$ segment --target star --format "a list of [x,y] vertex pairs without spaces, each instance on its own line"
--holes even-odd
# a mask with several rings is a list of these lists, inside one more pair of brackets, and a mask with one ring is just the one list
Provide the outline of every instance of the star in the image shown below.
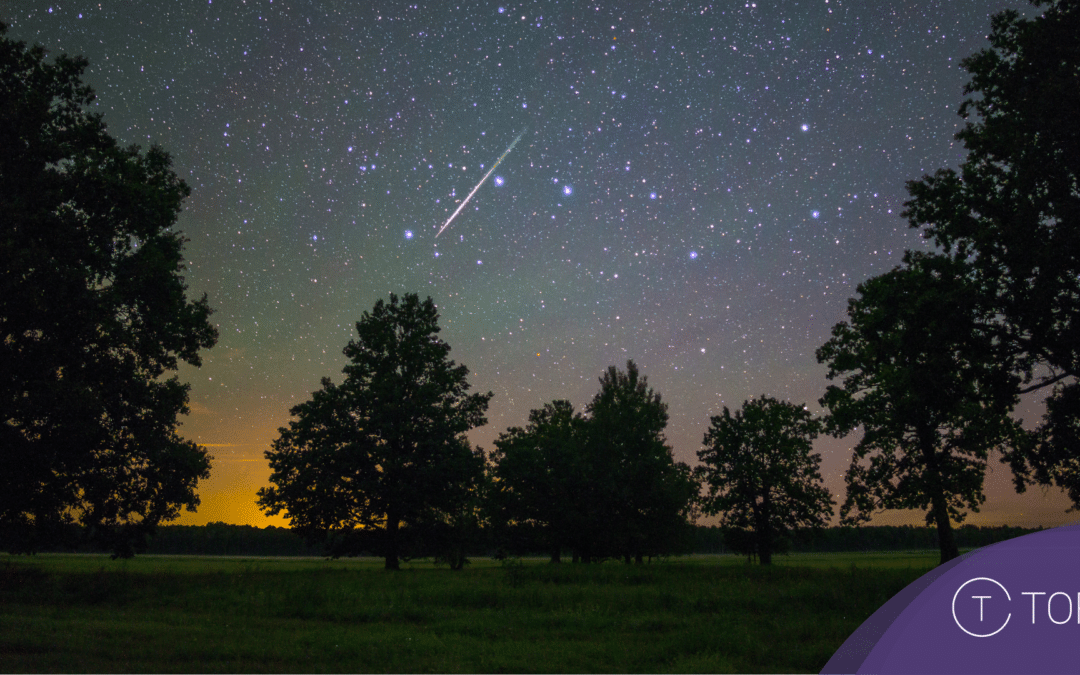
[[[193,410],[180,432],[198,443],[244,443],[244,459],[258,463],[297,402],[307,399],[323,377],[340,378],[342,351],[359,316],[392,291],[433,297],[455,362],[468,366],[474,391],[495,391],[486,426],[469,433],[473,445],[488,448],[506,428],[526,424],[530,409],[563,397],[583,409],[604,369],[632,357],[672,411],[667,436],[677,459],[693,464],[710,416],[762,393],[814,407],[828,384],[814,356],[861,282],[900,264],[904,250],[925,245],[900,215],[907,182],[936,167],[956,166],[964,58],[985,47],[992,14],[1017,4],[1011,0],[951,0],[894,18],[891,3],[745,3],[691,12],[657,3],[615,3],[572,13],[554,0],[446,12],[432,4],[371,7],[320,3],[229,3],[175,0],[179,12],[160,12],[154,3],[28,9],[11,19],[9,37],[89,59],[85,78],[97,91],[96,110],[120,144],[161,145],[192,190],[177,223],[187,238],[185,279],[193,298],[206,293],[222,338],[190,380]],[[213,477],[199,486],[203,506],[180,522],[224,521],[282,525],[251,508],[260,477],[241,500],[236,476],[215,464]],[[829,488],[841,495],[851,447],[824,436],[815,441]],[[521,140],[462,211],[435,249],[416,245],[446,222],[518,135]],[[520,358],[544,345],[543,368]]]

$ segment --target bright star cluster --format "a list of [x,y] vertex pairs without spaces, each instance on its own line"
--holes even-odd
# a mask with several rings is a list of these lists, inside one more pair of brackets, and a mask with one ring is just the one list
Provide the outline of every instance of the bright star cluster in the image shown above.
[[[670,407],[669,440],[678,459],[693,463],[710,417],[761,393],[817,407],[827,382],[814,357],[861,281],[897,266],[905,249],[924,246],[902,218],[905,182],[960,160],[961,58],[985,47],[990,15],[1020,0],[780,0],[768,3],[642,1],[617,3],[529,0],[511,4],[172,0],[166,3],[82,4],[29,0],[9,9],[10,37],[89,58],[86,79],[99,94],[95,106],[121,144],[162,144],[193,191],[177,224],[188,239],[186,277],[193,297],[208,294],[222,338],[201,367],[180,373],[191,385],[192,412],[180,433],[210,447],[216,459],[196,521],[267,523],[252,504],[269,471],[261,454],[324,375],[340,382],[344,347],[362,313],[390,292],[434,297],[453,359],[468,366],[475,390],[495,392],[487,426],[472,433],[473,442],[489,449],[500,430],[525,423],[529,410],[558,397],[584,408],[605,368],[633,358]],[[828,486],[840,496],[853,439],[819,441]],[[1001,469],[982,522],[1017,522],[993,505],[1012,489]],[[437,241],[434,236],[520,133],[522,138]]]

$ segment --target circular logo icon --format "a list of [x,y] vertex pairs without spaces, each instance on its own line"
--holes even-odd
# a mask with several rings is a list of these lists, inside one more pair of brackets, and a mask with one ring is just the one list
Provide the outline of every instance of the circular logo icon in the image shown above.
[[[1003,602],[1011,602],[1011,597],[1005,587],[994,579],[983,577],[971,578],[960,586],[954,594],[952,601],[952,615],[957,626],[966,633],[974,637],[983,638],[993,636],[1005,628],[1011,618],[1011,612],[1006,615],[1004,620],[998,628],[989,632],[976,632],[965,627],[964,623],[983,631],[987,625],[991,626],[995,625],[995,617],[999,617],[1005,612],[1006,606]],[[960,618],[958,616],[957,607],[958,599],[961,604]],[[965,588],[973,584],[968,591],[961,595]]]

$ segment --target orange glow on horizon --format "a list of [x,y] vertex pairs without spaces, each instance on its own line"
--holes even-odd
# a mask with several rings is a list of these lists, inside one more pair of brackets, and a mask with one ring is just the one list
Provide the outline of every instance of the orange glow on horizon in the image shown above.
[[[172,525],[203,525],[213,522],[260,527],[289,527],[289,520],[283,515],[267,516],[256,505],[257,489],[269,486],[270,469],[265,458],[231,457],[215,458],[212,464],[210,479],[200,482],[198,490],[201,501],[196,513],[184,511]],[[1005,525],[1027,527],[1056,527],[1080,520],[1080,514],[1065,512],[1069,505],[1066,497],[1057,490],[1044,492],[1035,488],[1022,495],[1017,494],[1003,481],[987,480],[988,499],[979,513],[969,513],[963,524],[989,527]],[[887,511],[876,515],[868,525],[901,525],[924,526],[924,513],[913,511]],[[714,524],[715,519],[701,519],[700,524]]]
[[[270,468],[264,453],[278,436],[278,429],[288,423],[288,416],[281,416],[282,403],[268,403],[260,409],[238,417],[258,420],[258,424],[240,431],[206,406],[195,408],[185,425],[190,438],[208,449],[212,457],[210,479],[200,481],[197,489],[201,502],[195,513],[184,511],[171,525],[203,525],[213,522],[260,527],[289,527],[289,520],[283,515],[268,517],[256,505],[257,489],[269,486]],[[1029,488],[1024,495],[1015,492],[1010,471],[995,460],[990,462],[984,487],[987,499],[978,513],[968,513],[963,524],[983,526],[1055,527],[1080,521],[1080,513],[1067,511],[1071,503],[1060,489]],[[823,470],[827,485],[837,502],[833,524],[838,524],[839,507],[845,497],[842,473],[850,456],[850,450],[842,440],[826,439],[820,442],[817,449],[831,459],[836,468]],[[925,513],[916,511],[889,511],[876,514],[868,525],[925,525]],[[488,439],[474,433],[470,438],[474,446],[489,446]],[[716,524],[718,518],[702,518],[700,524]],[[200,437],[210,440],[231,442],[200,442]]]
[[[265,458],[237,457],[230,456],[226,458],[215,457],[212,462],[210,478],[199,483],[198,491],[200,503],[195,513],[184,511],[173,524],[184,525],[203,525],[213,522],[223,522],[228,524],[247,525],[263,528],[270,526],[288,527],[289,521],[282,515],[271,517],[262,512],[256,504],[258,488],[269,486],[270,468]],[[221,444],[215,447],[230,447],[230,444]]]

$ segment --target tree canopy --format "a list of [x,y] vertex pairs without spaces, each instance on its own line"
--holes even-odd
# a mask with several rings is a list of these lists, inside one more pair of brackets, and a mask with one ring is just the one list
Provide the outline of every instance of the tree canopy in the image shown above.
[[555,563],[561,560],[561,550],[569,548],[575,561],[595,562],[614,557],[641,562],[645,556],[670,554],[690,545],[698,484],[687,464],[676,462],[663,434],[668,418],[667,407],[631,360],[624,372],[612,365],[600,379],[601,387],[581,416],[567,400],[556,400],[530,412],[527,427],[512,427],[499,436],[492,458],[493,507],[505,529],[515,534],[510,546],[547,549]]
[[738,539],[738,532],[751,533],[754,550],[764,566],[770,564],[780,539],[786,532],[798,528],[814,528],[826,525],[833,512],[832,494],[823,486],[820,471],[820,454],[812,453],[812,441],[820,433],[821,423],[804,407],[763,396],[747,402],[733,415],[725,405],[722,415],[712,417],[697,458],[703,463],[698,471],[708,495],[703,498],[703,512],[709,515],[722,514],[726,538]]
[[87,111],[96,96],[80,79],[88,61],[61,54],[50,64],[42,47],[8,40],[0,23],[0,250],[0,404],[4,423],[0,427],[0,520],[9,548],[33,549],[33,535],[75,520],[113,542],[117,555],[128,555],[147,532],[199,504],[195,490],[198,480],[209,476],[210,458],[204,449],[177,435],[178,415],[188,413],[188,386],[169,374],[182,361],[199,366],[199,351],[214,346],[217,336],[206,297],[192,303],[186,298],[182,235],[173,229],[189,188],[172,170],[169,155],[156,145],[144,153],[136,146],[121,148],[107,132],[101,116]]
[[1009,352],[982,326],[993,310],[968,282],[969,270],[964,261],[908,253],[904,266],[860,284],[857,298],[849,300],[848,321],[834,326],[831,339],[817,351],[818,361],[829,365],[828,379],[842,378],[842,386],[830,385],[820,403],[828,409],[827,430],[836,436],[845,436],[861,428],[863,432],[846,475],[847,496],[840,513],[846,523],[864,522],[878,509],[926,509],[928,523],[938,527],[942,563],[958,555],[950,521],[962,522],[966,509],[977,510],[984,499],[983,484],[989,450],[1006,448],[1021,436],[1019,425],[1008,416],[1016,400],[1017,377],[1011,372]]
[[590,512],[587,527],[591,549],[582,553],[585,557],[614,555],[641,560],[644,555],[654,555],[672,550],[692,514],[698,488],[688,465],[676,461],[663,433],[668,421],[667,406],[640,373],[634,361],[627,361],[625,372],[612,365],[600,379],[601,387],[587,407],[585,434],[587,470],[591,479],[586,489]]
[[1026,380],[1023,392],[1051,386],[1047,415],[1033,445],[1024,443],[1006,453],[1020,490],[1030,483],[1055,484],[1067,490],[1080,507],[1080,467],[1074,439],[1080,426],[1080,142],[1080,131],[1073,117],[1080,104],[1080,5],[1074,0],[1030,0],[1042,12],[1030,19],[1011,9],[993,16],[989,47],[964,60],[961,65],[971,74],[960,113],[968,121],[957,136],[968,152],[958,170],[944,169],[907,185],[912,198],[905,213],[912,227],[920,228],[945,256],[970,264],[973,290],[984,295],[993,311],[981,317],[983,329],[1015,354],[1010,366]]
[[447,358],[451,347],[439,338],[438,313],[433,301],[408,293],[401,299],[391,293],[389,303],[381,300],[356,323],[358,337],[346,346],[345,382],[336,386],[326,377],[311,399],[291,409],[294,419],[265,454],[272,470],[271,487],[259,489],[259,504],[270,516],[286,510],[293,529],[316,541],[334,532],[377,531],[383,535],[382,549],[387,569],[398,569],[401,554],[402,528],[417,527],[454,516],[482,470],[482,461],[463,438],[466,431],[486,423],[485,413],[492,394],[468,394],[467,368]]
[[501,514],[499,519],[505,527],[527,527],[536,529],[555,562],[560,561],[562,548],[580,550],[585,547],[580,538],[584,531],[589,506],[585,501],[589,476],[585,472],[584,419],[567,400],[556,400],[530,412],[527,427],[510,427],[498,437],[492,454],[493,506]]

